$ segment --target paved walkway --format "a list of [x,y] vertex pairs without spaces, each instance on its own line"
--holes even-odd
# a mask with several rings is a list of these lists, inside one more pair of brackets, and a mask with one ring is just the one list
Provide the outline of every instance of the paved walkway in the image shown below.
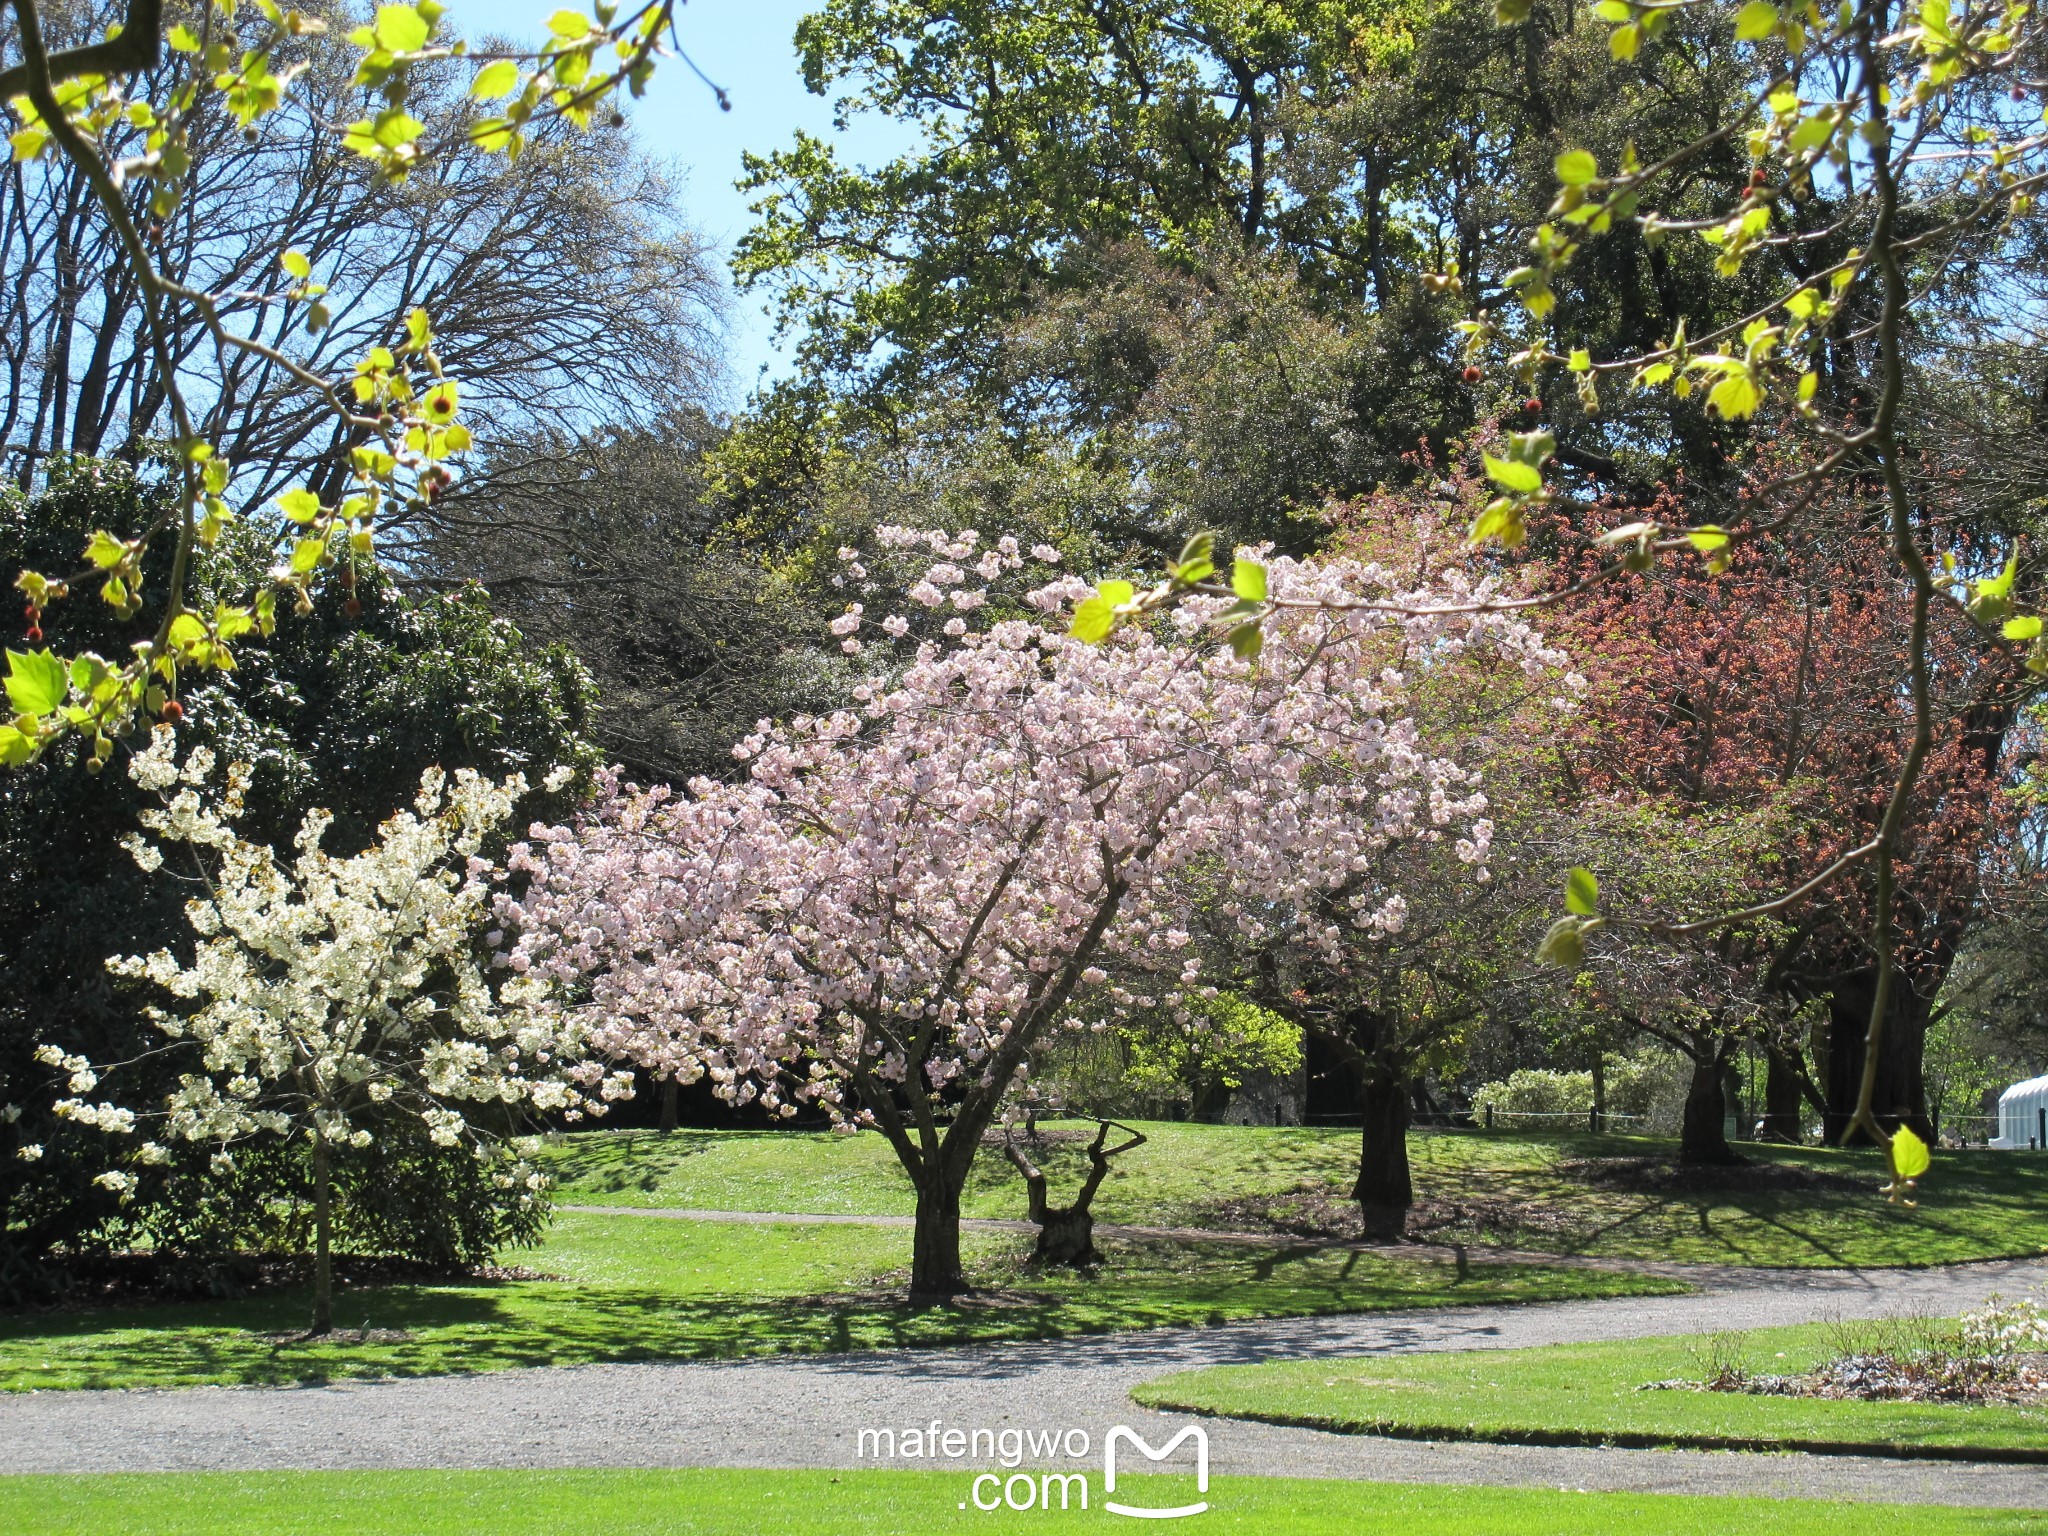
[[[1167,1420],[1133,1407],[1127,1393],[1139,1382],[1177,1368],[1272,1359],[1532,1345],[1919,1312],[1952,1314],[1992,1293],[2048,1295],[2048,1263],[2037,1260],[1912,1271],[1802,1271],[1707,1278],[1699,1295],[1417,1311],[1113,1335],[1054,1343],[724,1362],[621,1365],[290,1388],[0,1394],[0,1464],[12,1471],[413,1467],[864,1467],[856,1436],[864,1427],[1085,1431],[1096,1448],[1110,1425],[1128,1423],[1157,1443]],[[1813,1457],[1425,1444],[1222,1421],[1206,1421],[1216,1476],[1263,1474],[1626,1490],[1816,1496],[2048,1509],[2048,1468]],[[961,1459],[962,1486],[987,1463]]]

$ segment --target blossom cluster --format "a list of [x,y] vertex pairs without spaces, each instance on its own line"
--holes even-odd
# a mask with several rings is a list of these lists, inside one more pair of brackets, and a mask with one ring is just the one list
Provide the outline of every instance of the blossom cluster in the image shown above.
[[[115,976],[149,983],[173,1001],[147,1015],[167,1038],[188,1048],[190,1068],[150,1120],[162,1141],[227,1145],[252,1136],[303,1136],[333,1149],[365,1147],[394,1113],[414,1116],[440,1146],[468,1145],[483,1158],[504,1155],[496,1135],[473,1123],[476,1109],[492,1105],[491,1124],[512,1110],[604,1113],[607,1101],[630,1093],[630,1078],[589,1057],[583,1019],[559,1007],[540,978],[489,979],[476,942],[488,918],[490,867],[480,850],[527,789],[521,777],[495,784],[468,770],[425,773],[413,806],[384,822],[372,846],[351,858],[336,857],[321,846],[332,816],[320,810],[305,816],[290,860],[235,830],[248,771],[231,766],[224,794],[205,791],[216,764],[204,747],[176,762],[172,731],[163,727],[131,764],[131,776],[164,802],[141,818],[157,839],[132,845],[145,868],[161,864],[163,844],[187,844],[200,852],[204,894],[186,904],[195,943],[189,965],[169,950],[107,962]],[[119,1135],[139,1129],[134,1111],[73,1096],[57,1104],[59,1114]],[[95,1086],[90,1064],[51,1050],[44,1059],[71,1072],[74,1096]],[[170,1160],[161,1141],[149,1141],[129,1161],[143,1166]],[[113,1169],[99,1181],[124,1196],[135,1188],[134,1174]]]
[[[1270,560],[1268,590],[1292,603],[1273,612],[1256,666],[1212,642],[1225,601],[1195,596],[1158,624],[1125,626],[1098,646],[1054,626],[1088,584],[1062,577],[1035,594],[1046,621],[1005,618],[971,630],[968,575],[987,580],[1025,563],[1016,541],[882,529],[885,548],[926,544],[938,562],[904,594],[913,605],[952,604],[946,639],[908,640],[893,614],[879,624],[896,648],[853,692],[857,707],[760,726],[735,747],[745,780],[643,790],[606,776],[597,802],[574,826],[535,826],[510,861],[526,887],[499,897],[503,968],[579,990],[592,1044],[683,1081],[709,1080],[722,1097],[789,1115],[806,1100],[867,1121],[886,1104],[924,1124],[961,1095],[999,1093],[1022,1074],[1031,1040],[1108,982],[1098,962],[1124,950],[1181,958],[1178,984],[1197,985],[1200,970],[1166,891],[1172,871],[1224,860],[1249,910],[1308,910],[1315,895],[1354,888],[1394,845],[1445,838],[1481,873],[1492,831],[1476,776],[1430,748],[1407,706],[1408,673],[1482,646],[1545,678],[1564,663],[1522,619],[1413,591],[1377,565]],[[1358,926],[1398,929],[1405,909],[1397,893],[1351,914]],[[833,628],[850,641],[870,620],[857,604]],[[1392,595],[1417,611],[1394,614],[1359,601]]]

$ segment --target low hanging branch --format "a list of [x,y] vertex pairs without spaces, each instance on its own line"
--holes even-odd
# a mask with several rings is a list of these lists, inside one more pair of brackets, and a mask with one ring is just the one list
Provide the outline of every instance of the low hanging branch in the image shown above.
[[[1040,1228],[1031,1261],[1037,1265],[1085,1268],[1100,1265],[1104,1259],[1093,1243],[1092,1199],[1109,1170],[1110,1159],[1143,1144],[1147,1138],[1132,1127],[1104,1118],[1088,1151],[1090,1170],[1073,1204],[1059,1208],[1048,1204],[1046,1176],[1015,1143],[1013,1131],[1006,1130],[1005,1153],[1027,1182],[1029,1219]],[[1112,1147],[1105,1144],[1112,1128],[1129,1133],[1127,1139]]]

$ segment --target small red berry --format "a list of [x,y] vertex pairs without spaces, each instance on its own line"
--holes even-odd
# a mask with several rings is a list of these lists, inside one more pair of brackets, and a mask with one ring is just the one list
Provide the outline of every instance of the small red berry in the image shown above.
[[1543,402],[1538,398],[1531,397],[1523,402],[1523,411],[1533,414],[1540,412],[1543,407]]
[[1766,180],[1766,173],[1760,166],[1750,172],[1750,184],[1754,187],[1760,187],[1764,185]]
[[182,706],[176,699],[166,700],[161,711],[161,718],[168,722],[175,723],[182,720],[184,713]]
[[44,638],[42,628],[36,624],[31,624],[26,630],[26,640],[32,644],[40,643]]
[[25,620],[30,623],[36,623],[39,619],[40,610],[34,603],[25,605],[24,612]]
[[1475,365],[1468,365],[1462,371],[1462,380],[1468,384],[1475,384],[1483,378],[1483,370]]

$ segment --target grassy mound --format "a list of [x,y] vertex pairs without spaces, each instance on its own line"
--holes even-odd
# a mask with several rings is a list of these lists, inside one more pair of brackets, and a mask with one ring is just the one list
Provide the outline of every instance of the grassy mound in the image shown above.
[[[1773,1266],[1924,1265],[2032,1255],[2048,1249],[2048,1160],[1981,1150],[1938,1153],[1915,1210],[1887,1204],[1877,1192],[1886,1177],[1875,1152],[1744,1145],[1750,1167],[1701,1171],[1673,1167],[1674,1144],[1647,1138],[1419,1131],[1410,1140],[1419,1204],[1411,1230],[1420,1238],[1579,1256]],[[565,1203],[808,1213],[910,1214],[911,1193],[882,1137],[874,1134],[685,1131],[664,1138],[652,1132],[592,1132],[565,1137],[548,1155]],[[1344,1198],[1355,1172],[1355,1130],[1146,1123],[1147,1144],[1118,1159],[1095,1204],[1102,1223],[1282,1232],[1319,1240],[1355,1236],[1356,1212]],[[969,1216],[1017,1217],[1023,1213],[1023,1185],[1002,1157],[980,1157],[963,1207]],[[1080,1144],[1061,1141],[1033,1153],[1051,1177],[1055,1199],[1082,1177]]]

